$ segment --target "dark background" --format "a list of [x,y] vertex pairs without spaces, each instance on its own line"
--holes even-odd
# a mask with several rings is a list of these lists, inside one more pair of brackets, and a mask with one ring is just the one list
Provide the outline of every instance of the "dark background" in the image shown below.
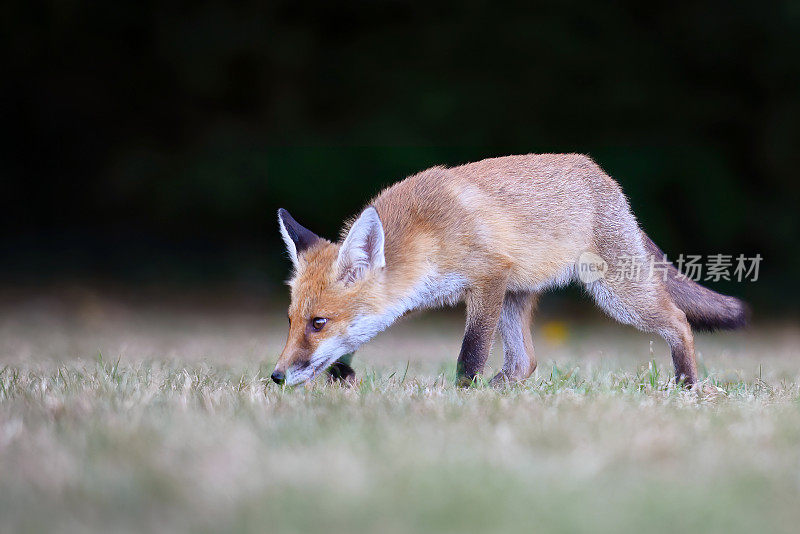
[[286,293],[280,286],[288,269],[277,233],[275,209],[285,206],[303,223],[326,237],[336,237],[340,225],[384,185],[434,164],[455,164],[509,153],[586,152],[622,184],[645,230],[669,253],[760,253],[764,259],[759,283],[712,286],[750,299],[760,311],[779,313],[798,309],[798,152],[800,140],[800,2],[639,2],[617,3],[580,1],[533,4],[523,9],[500,8],[492,3],[462,1],[442,4],[371,1],[335,5],[331,2],[206,2],[178,5],[126,0],[110,2],[11,2],[0,8],[5,66],[1,84],[3,130],[7,133],[0,158],[0,282],[6,287],[50,287],[69,282],[126,286],[224,287],[268,298]]

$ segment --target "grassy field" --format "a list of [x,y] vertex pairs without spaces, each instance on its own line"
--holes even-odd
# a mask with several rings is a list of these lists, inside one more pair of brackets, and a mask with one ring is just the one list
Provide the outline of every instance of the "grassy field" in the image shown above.
[[[285,318],[280,314],[185,307],[133,306],[87,301],[76,307],[42,300],[7,307],[0,314],[0,532],[124,532],[131,531],[236,532],[381,531],[507,532],[525,529],[537,532],[797,532],[800,517],[800,329],[794,324],[759,326],[748,332],[697,337],[702,372],[709,384],[702,396],[671,386],[667,348],[657,339],[611,323],[538,323],[535,333],[540,367],[527,384],[504,390],[454,388],[453,371],[462,326],[452,314],[429,314],[407,320],[362,349],[354,360],[359,382],[350,388],[318,381],[310,387],[281,390],[266,379],[284,338]],[[489,365],[499,367],[497,350]]]

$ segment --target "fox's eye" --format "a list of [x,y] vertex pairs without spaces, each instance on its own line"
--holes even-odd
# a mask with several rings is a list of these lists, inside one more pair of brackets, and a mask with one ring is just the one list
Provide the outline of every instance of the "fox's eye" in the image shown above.
[[319,331],[324,327],[327,322],[327,319],[325,318],[316,317],[311,320],[311,325],[314,331]]

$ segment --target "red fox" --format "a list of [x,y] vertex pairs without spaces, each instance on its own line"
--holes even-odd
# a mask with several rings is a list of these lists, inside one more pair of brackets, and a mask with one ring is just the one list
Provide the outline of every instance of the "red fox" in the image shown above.
[[526,380],[537,367],[530,327],[538,296],[544,291],[580,280],[602,309],[616,320],[662,336],[670,347],[677,381],[692,386],[698,379],[691,326],[701,330],[732,329],[745,325],[748,310],[742,301],[710,291],[682,275],[668,262],[662,275],[654,272],[653,262],[643,261],[636,276],[612,277],[606,276],[578,277],[578,264],[583,254],[612,266],[622,257],[664,260],[663,253],[641,230],[619,185],[589,157],[577,154],[546,154],[499,157],[451,168],[433,167],[386,188],[344,229],[341,241],[333,244],[300,225],[284,209],[278,211],[279,229],[293,264],[288,339],[271,377],[276,383],[293,385],[309,381],[412,310],[466,303],[466,328],[456,367],[459,384],[469,385],[483,370],[498,328],[502,339],[504,359],[501,371],[490,382],[495,385]]

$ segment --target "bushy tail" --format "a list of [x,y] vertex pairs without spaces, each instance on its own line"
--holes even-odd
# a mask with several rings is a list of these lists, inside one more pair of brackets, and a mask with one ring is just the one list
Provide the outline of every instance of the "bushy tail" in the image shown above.
[[[750,314],[748,306],[742,301],[734,297],[723,295],[706,288],[688,278],[681,276],[677,268],[670,264],[666,280],[666,288],[675,303],[686,315],[688,321],[693,328],[700,330],[711,331],[719,329],[736,329],[744,327],[748,322]],[[664,254],[660,249],[646,234],[642,233],[649,252],[659,259],[663,258]]]

